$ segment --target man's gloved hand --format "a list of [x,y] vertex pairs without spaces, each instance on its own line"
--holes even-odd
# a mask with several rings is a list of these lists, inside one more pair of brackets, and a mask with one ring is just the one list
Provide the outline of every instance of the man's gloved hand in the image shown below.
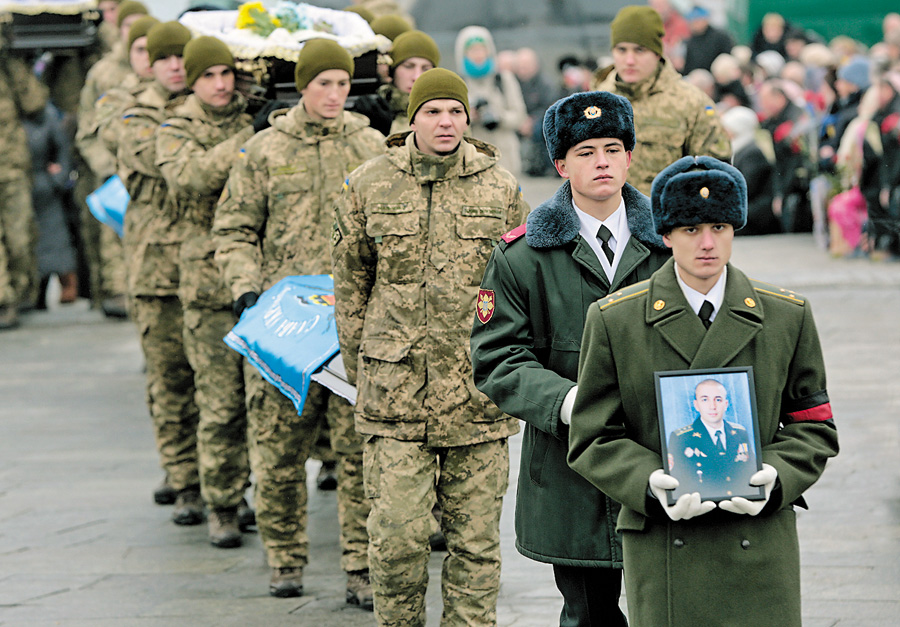
[[679,484],[677,479],[664,473],[661,468],[651,473],[649,480],[650,491],[659,501],[666,513],[673,521],[686,520],[707,513],[716,508],[716,502],[706,501],[701,502],[699,493],[685,494],[678,498],[675,505],[669,506],[666,491],[677,488]]
[[245,308],[246,309],[253,306],[257,302],[259,295],[255,292],[246,292],[239,297],[233,304],[233,310],[235,315],[239,320]]
[[252,125],[255,133],[270,127],[269,117],[272,112],[280,109],[289,108],[291,104],[278,100],[269,100],[256,115]]
[[749,481],[750,485],[757,486],[764,486],[764,490],[765,496],[764,500],[752,501],[742,497],[735,497],[729,500],[719,502],[718,507],[733,514],[746,514],[752,516],[758,515],[767,504],[777,478],[777,470],[769,464],[763,463],[763,469],[754,474]]

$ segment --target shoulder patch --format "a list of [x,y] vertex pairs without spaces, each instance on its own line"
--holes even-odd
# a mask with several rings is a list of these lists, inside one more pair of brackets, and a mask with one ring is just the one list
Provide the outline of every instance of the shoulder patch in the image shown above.
[[756,291],[769,296],[774,296],[801,306],[805,305],[805,298],[798,294],[790,290],[766,283],[751,278],[750,281]]
[[730,429],[737,431],[746,431],[746,428],[740,424],[728,421],[726,421]]
[[342,186],[342,189],[345,193],[349,188],[349,177],[345,179]]
[[527,226],[526,224],[522,224],[501,236],[501,239],[508,244],[513,242],[525,235]]
[[714,107],[708,104],[705,108],[706,115],[711,117],[716,115],[716,111]]
[[600,309],[604,310],[612,306],[626,301],[642,295],[649,291],[649,279],[628,286],[598,301]]
[[679,429],[674,432],[674,435],[679,436],[690,432],[694,430],[692,425],[687,425]]

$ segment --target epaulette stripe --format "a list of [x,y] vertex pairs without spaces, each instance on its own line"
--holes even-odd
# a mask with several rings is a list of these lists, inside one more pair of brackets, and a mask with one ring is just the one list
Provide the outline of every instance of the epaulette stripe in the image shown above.
[[805,301],[796,297],[793,293],[780,293],[764,289],[760,287],[755,287],[755,290],[768,295],[776,296],[788,301],[793,302],[799,305],[805,304]]
[[613,305],[624,301],[644,294],[650,291],[648,287],[644,289],[633,293],[623,295],[623,296],[617,299],[612,299],[600,305],[601,311]]

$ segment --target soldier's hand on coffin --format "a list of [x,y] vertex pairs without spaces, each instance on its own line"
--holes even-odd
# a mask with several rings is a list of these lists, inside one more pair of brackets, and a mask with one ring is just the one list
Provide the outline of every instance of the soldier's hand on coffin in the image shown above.
[[236,317],[240,319],[243,311],[252,306],[257,302],[259,295],[255,292],[246,292],[239,297],[233,304],[233,310]]
[[254,132],[258,132],[267,128],[271,125],[269,119],[270,114],[278,109],[290,108],[290,104],[280,100],[270,100],[260,109],[253,121]]
[[651,492],[657,499],[665,512],[673,521],[686,520],[707,513],[716,508],[716,503],[711,501],[701,501],[699,493],[685,494],[678,498],[675,504],[671,506],[668,505],[667,490],[672,490],[678,487],[679,483],[676,478],[666,474],[661,468],[651,473],[648,481]]
[[742,497],[735,497],[729,500],[719,502],[718,507],[726,511],[736,514],[756,516],[762,511],[767,504],[773,488],[777,479],[777,470],[769,464],[763,463],[763,469],[754,474],[749,481],[750,485],[757,486],[763,486],[765,491],[765,500],[751,501]]

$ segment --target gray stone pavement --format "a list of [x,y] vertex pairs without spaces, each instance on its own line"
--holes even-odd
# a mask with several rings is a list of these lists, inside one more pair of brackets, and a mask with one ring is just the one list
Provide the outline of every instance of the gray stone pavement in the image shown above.
[[[306,597],[276,600],[267,595],[268,572],[257,535],[247,534],[243,548],[222,551],[207,544],[205,526],[181,528],[169,522],[170,508],[153,505],[150,493],[161,477],[144,400],[142,359],[132,323],[107,321],[83,302],[25,316],[21,327],[0,335],[0,625],[50,626],[287,625],[350,627],[375,625],[371,615],[343,604],[344,578],[339,569],[335,494],[310,491],[311,563],[305,575]],[[801,291],[813,304],[829,370],[829,390],[840,432],[842,451],[807,495],[811,510],[799,512],[805,625],[809,627],[895,626],[900,608],[900,394],[893,378],[900,374],[900,264],[831,259],[805,235],[736,239],[733,261],[752,276]],[[549,567],[523,558],[515,551],[512,525],[519,438],[511,440],[513,475],[502,518],[503,569],[499,607],[500,626],[541,627],[557,624],[560,601]],[[438,625],[440,614],[440,553],[430,561],[429,625]],[[555,180],[524,180],[523,188],[532,205],[551,194]],[[310,462],[311,483],[317,468]]]

